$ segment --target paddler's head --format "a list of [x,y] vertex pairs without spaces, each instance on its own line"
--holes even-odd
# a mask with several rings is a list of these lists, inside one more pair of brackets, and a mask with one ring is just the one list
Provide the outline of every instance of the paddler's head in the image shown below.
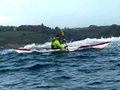
[[60,39],[60,35],[56,35],[56,39]]

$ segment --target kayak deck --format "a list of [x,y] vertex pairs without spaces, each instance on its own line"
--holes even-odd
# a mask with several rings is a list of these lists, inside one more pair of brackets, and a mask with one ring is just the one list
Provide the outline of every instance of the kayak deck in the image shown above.
[[47,49],[41,50],[37,50],[25,49],[17,48],[13,48],[16,52],[21,53],[25,53],[38,52],[49,52],[62,51],[74,51],[79,49],[92,48],[103,48],[109,44],[111,42],[109,41],[107,42],[105,42],[97,44],[89,45],[77,47],[68,47],[68,50],[64,49],[53,49],[45,50]]

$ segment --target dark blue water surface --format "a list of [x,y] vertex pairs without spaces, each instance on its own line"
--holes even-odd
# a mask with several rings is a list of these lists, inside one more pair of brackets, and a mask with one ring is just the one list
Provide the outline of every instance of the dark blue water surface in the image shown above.
[[116,45],[112,42],[110,45],[103,49],[88,49],[80,50],[72,52],[65,52],[45,53],[31,53],[19,54],[12,50],[11,51],[8,49],[0,50],[0,90],[120,90],[120,47]]

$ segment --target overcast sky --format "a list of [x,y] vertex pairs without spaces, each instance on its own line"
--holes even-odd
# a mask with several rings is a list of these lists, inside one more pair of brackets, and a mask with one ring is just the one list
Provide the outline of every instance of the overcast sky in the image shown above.
[[120,25],[120,0],[0,0],[0,25],[5,25],[3,26],[10,25],[18,26],[21,25],[39,25],[42,23],[46,26],[52,27],[53,28],[57,26],[61,28],[68,27],[72,28],[77,27],[87,27],[90,25],[99,25],[97,26],[103,25],[107,25],[116,24]]

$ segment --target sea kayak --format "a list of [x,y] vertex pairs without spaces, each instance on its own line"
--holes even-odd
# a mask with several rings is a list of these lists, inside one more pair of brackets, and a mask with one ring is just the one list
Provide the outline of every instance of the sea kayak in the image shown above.
[[83,46],[75,47],[68,47],[68,50],[64,49],[53,49],[45,50],[47,49],[41,50],[34,50],[21,48],[12,48],[18,53],[25,53],[38,52],[49,52],[62,51],[73,51],[81,49],[90,48],[100,48],[100,49],[105,47],[106,46],[111,42],[109,41],[107,42],[105,42],[96,44]]

